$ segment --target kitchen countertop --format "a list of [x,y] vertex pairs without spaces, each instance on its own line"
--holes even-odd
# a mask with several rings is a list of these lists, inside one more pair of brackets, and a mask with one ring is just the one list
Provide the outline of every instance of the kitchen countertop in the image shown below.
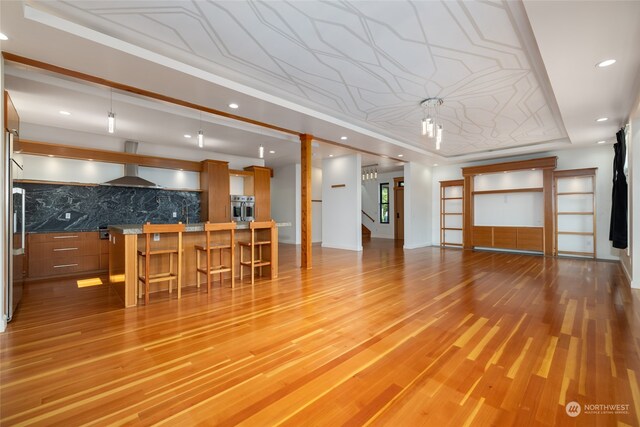
[[[137,234],[142,234],[142,224],[125,224],[123,225],[110,225],[109,229],[124,235]],[[194,223],[190,224],[185,224],[185,232],[200,232],[204,231],[204,223]],[[249,222],[237,222],[237,229],[249,229]],[[275,223],[277,227],[287,227],[291,226],[291,222],[283,222],[279,223]]]

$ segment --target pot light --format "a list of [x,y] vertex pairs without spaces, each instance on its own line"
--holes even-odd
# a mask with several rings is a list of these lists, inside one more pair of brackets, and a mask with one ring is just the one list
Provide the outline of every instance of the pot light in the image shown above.
[[263,159],[264,157],[264,147],[261,145],[260,144],[259,151],[259,158]]
[[432,165],[435,167],[436,167],[439,165],[436,163]]
[[329,154],[329,157],[334,157],[334,155],[333,154]]
[[204,135],[202,130],[199,130],[198,133],[198,146],[199,148],[203,148],[204,146]]
[[606,117],[602,117],[595,120],[598,122],[603,122],[608,120],[608,118]]
[[8,40],[8,38],[4,33],[0,33],[0,40],[4,41]]
[[346,140],[349,138],[346,136],[341,136],[340,139],[342,140]]
[[230,103],[228,106],[229,108],[234,109],[238,109],[239,107],[239,105],[235,103]]
[[72,114],[69,112],[64,110],[61,110],[58,112],[62,115],[69,116]]
[[604,144],[607,142],[604,140],[599,140],[601,141],[597,141],[597,144]]
[[270,150],[269,153],[271,154],[275,154],[275,151],[274,150]]
[[192,138],[192,135],[188,134],[184,134],[183,136],[188,139]]
[[398,154],[398,157],[403,157],[403,154]]
[[595,65],[598,67],[601,68],[607,67],[614,64],[617,61],[614,59],[609,59],[602,61]]

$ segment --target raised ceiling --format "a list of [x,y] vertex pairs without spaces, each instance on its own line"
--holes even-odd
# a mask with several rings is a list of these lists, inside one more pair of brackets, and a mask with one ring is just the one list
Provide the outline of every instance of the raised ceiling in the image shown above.
[[[3,50],[223,110],[230,101],[241,103],[240,115],[333,141],[349,134],[348,146],[384,155],[427,164],[465,161],[589,144],[611,137],[626,119],[638,92],[640,61],[640,2],[440,1],[249,2],[245,1],[33,1],[1,3],[1,29],[13,37],[1,44]],[[420,100],[434,95],[446,99],[440,114],[445,122],[445,142],[441,151],[419,134]],[[605,71],[594,68],[595,63],[610,56],[618,58],[618,63]],[[594,119],[604,114],[611,118],[608,122],[595,124]],[[617,25],[598,22],[600,16]]]
[[523,9],[507,2],[399,2],[393,1],[331,2],[147,1],[71,1],[67,2],[47,2],[43,6],[59,15],[114,37],[344,120],[414,146],[424,147],[426,140],[420,135],[419,123],[424,113],[418,104],[426,97],[442,97],[446,101],[440,111],[446,135],[441,154],[447,156],[515,147],[563,139],[566,134],[544,74],[539,75],[540,61],[531,30],[517,24]]

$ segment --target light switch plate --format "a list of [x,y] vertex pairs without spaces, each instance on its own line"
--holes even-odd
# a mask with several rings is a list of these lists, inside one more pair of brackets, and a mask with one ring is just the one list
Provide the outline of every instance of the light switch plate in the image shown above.
[[153,241],[160,241],[160,234],[158,233],[154,233],[153,237]]
[[69,219],[71,218],[71,214],[67,212],[66,214],[65,212],[65,219]]
[[177,212],[173,212],[172,215],[173,218],[176,218],[177,216]]

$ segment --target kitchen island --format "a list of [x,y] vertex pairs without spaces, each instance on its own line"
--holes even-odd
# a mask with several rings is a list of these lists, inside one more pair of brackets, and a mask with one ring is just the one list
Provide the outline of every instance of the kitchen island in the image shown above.
[[[125,308],[138,305],[138,248],[145,248],[145,236],[142,232],[142,224],[131,225],[115,225],[109,226],[110,239],[109,244],[109,281],[114,290],[118,293],[124,302]],[[205,245],[206,236],[203,223],[185,224],[185,231],[182,238],[183,244],[182,288],[197,286],[198,278],[196,274],[196,245]],[[257,233],[270,233],[259,237],[263,240],[270,239],[272,243],[270,249],[263,254],[263,258],[271,262],[271,266],[265,266],[263,273],[271,279],[278,278],[278,237],[277,228],[292,225],[288,223],[277,223],[275,228],[257,231]],[[239,278],[239,265],[240,255],[237,241],[250,241],[249,222],[238,222],[235,234],[236,255],[235,260],[235,275]],[[160,240],[153,243],[158,246],[177,247],[177,237],[173,235],[161,235]],[[151,270],[168,269],[161,263],[167,263],[165,259],[157,258],[151,261]],[[153,283],[150,292],[166,291],[168,284],[164,283]],[[226,273],[223,286],[228,286],[228,273]],[[212,241],[220,241],[212,232]],[[216,276],[215,284],[219,285],[219,281]],[[219,255],[216,251],[212,259]],[[242,282],[235,285],[242,286]]]

